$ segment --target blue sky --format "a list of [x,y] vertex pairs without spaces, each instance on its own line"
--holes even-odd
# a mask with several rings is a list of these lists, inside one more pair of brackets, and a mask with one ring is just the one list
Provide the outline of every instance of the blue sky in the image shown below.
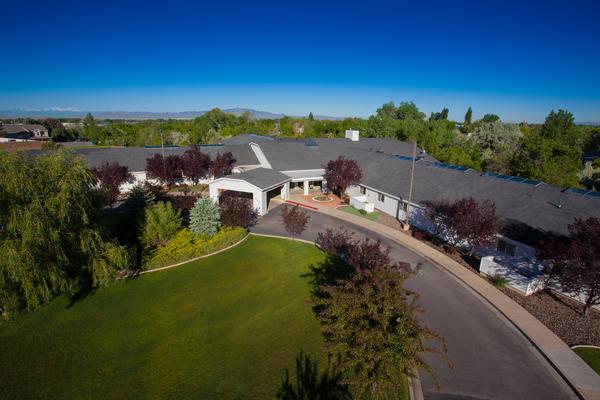
[[575,113],[577,121],[600,120],[600,2],[588,1],[518,1],[409,2],[350,1],[342,2],[211,2],[207,5],[192,1],[134,2],[99,1],[19,2],[3,5],[3,31],[0,41],[4,61],[0,63],[0,109],[74,108],[79,110],[176,111],[245,107],[297,115],[312,113],[339,116],[369,116],[384,102],[413,100],[426,112],[448,107],[451,116],[460,120],[470,105],[476,117],[491,111],[510,121],[541,121],[551,109],[565,108]]

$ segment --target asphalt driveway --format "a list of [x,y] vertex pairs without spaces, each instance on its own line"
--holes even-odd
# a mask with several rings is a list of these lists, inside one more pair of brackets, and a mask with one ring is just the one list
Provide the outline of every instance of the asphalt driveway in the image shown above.
[[[342,226],[354,232],[357,238],[366,237],[378,239],[391,248],[391,256],[396,259],[422,265],[419,273],[407,281],[407,287],[419,293],[420,303],[424,310],[423,320],[428,326],[446,339],[448,347],[448,356],[453,366],[451,370],[438,356],[428,355],[424,358],[435,370],[441,387],[438,392],[431,376],[425,373],[421,374],[423,390],[425,399],[560,399],[577,398],[567,385],[524,336],[508,321],[491,306],[445,271],[435,266],[396,243],[361,227],[326,215],[307,210],[311,216],[308,226],[300,238],[314,241],[318,232]],[[283,228],[277,207],[261,218],[251,232],[287,236]]]

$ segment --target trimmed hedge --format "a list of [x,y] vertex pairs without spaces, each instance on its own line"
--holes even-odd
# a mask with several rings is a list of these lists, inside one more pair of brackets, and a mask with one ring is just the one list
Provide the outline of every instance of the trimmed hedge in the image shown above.
[[164,246],[153,250],[143,265],[144,270],[161,267],[209,254],[223,249],[236,243],[246,236],[248,233],[246,229],[239,227],[223,227],[213,236],[209,238],[195,234],[188,229],[182,229]]

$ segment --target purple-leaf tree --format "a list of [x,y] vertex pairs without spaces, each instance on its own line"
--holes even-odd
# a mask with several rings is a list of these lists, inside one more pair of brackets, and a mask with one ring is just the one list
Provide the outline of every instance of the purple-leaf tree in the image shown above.
[[210,154],[202,153],[197,145],[192,145],[191,148],[184,153],[181,158],[181,164],[183,176],[190,180],[195,184],[197,184],[199,180],[205,178],[208,174],[211,161]]
[[302,210],[298,205],[291,207],[284,205],[281,211],[281,216],[284,227],[287,232],[294,238],[301,235],[306,228],[307,223],[310,218],[306,211]]
[[336,160],[331,160],[326,164],[325,169],[324,178],[327,183],[327,187],[337,194],[341,196],[345,194],[346,189],[350,186],[359,184],[362,178],[362,172],[356,160],[347,159],[343,156],[339,156]]
[[214,179],[217,179],[232,173],[233,165],[233,156],[231,152],[226,152],[217,154],[213,160],[210,166],[210,173]]
[[470,256],[477,247],[492,243],[500,229],[501,225],[500,220],[496,212],[495,203],[489,200],[476,201],[473,197],[460,199],[452,203],[445,200],[434,201],[425,203],[426,207],[426,214],[433,223],[436,228],[436,234],[442,234],[455,245],[463,243],[467,245],[470,250]]
[[600,304],[600,218],[591,217],[585,220],[576,219],[574,223],[568,226],[569,237],[542,242],[537,254],[544,260],[550,279],[558,282],[563,290],[582,296],[584,300],[583,316],[587,316],[590,307]]
[[171,188],[183,179],[182,162],[180,157],[176,155],[171,155],[164,157],[158,153],[147,159],[146,171],[149,177],[159,180],[164,185],[166,185]]
[[112,206],[117,199],[120,192],[120,186],[125,183],[133,182],[134,178],[129,172],[127,166],[122,166],[115,162],[110,163],[105,161],[100,167],[93,167],[90,171],[95,180],[101,190],[105,191],[108,197],[109,204]]
[[254,225],[257,219],[257,213],[252,207],[252,201],[251,199],[240,197],[226,192],[219,197],[219,207],[222,224],[228,226],[235,226],[248,227]]

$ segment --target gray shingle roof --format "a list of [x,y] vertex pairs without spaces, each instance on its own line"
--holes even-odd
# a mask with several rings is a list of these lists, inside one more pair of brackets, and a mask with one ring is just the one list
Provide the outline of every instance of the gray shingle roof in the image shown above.
[[[423,161],[416,162],[412,201],[418,203],[442,199],[456,200],[461,198],[472,197],[478,200],[490,200],[495,202],[498,214],[508,223],[518,222],[544,233],[566,234],[568,225],[576,218],[600,217],[600,199],[564,192],[562,188],[546,184],[542,184],[536,187],[515,182],[492,178],[472,170],[465,172],[436,168],[433,163]],[[359,161],[364,175],[362,183],[370,187],[403,199],[407,199],[410,182],[410,161],[404,161],[380,155],[377,159]]]
[[[137,172],[144,171],[146,167],[146,160],[153,155],[162,153],[160,148],[128,147],[121,148],[95,148],[75,149],[71,150],[76,154],[83,156],[89,168],[100,166],[103,162],[117,162],[128,167],[131,172]],[[213,159],[216,154],[231,151],[234,158],[234,165],[241,166],[257,165],[259,164],[253,152],[249,146],[241,145],[228,145],[220,147],[200,147],[201,152],[210,154]],[[172,154],[181,155],[190,147],[166,147],[164,150],[165,156]]]
[[273,186],[290,180],[291,178],[273,169],[261,168],[256,168],[251,170],[226,177],[226,178],[243,180],[263,190]]

